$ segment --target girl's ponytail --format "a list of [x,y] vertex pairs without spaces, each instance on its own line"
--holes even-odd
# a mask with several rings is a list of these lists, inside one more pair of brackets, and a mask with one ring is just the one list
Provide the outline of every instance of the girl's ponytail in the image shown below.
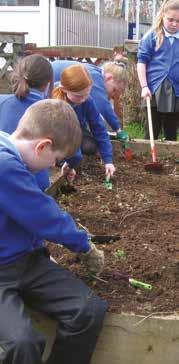
[[56,99],[60,99],[66,101],[66,95],[64,91],[59,87],[61,86],[58,86],[52,90],[52,98]]
[[11,78],[12,86],[12,90],[16,97],[21,98],[25,98],[27,95],[29,91],[29,87],[27,81],[25,77],[21,77],[21,79],[18,74],[14,73]]
[[41,90],[49,85],[49,93],[51,92],[53,81],[53,72],[52,67],[49,61],[44,57],[40,55],[32,55],[19,59],[14,68],[11,75],[11,86],[12,90],[18,98],[25,98],[29,92],[29,89],[32,88],[39,90]]

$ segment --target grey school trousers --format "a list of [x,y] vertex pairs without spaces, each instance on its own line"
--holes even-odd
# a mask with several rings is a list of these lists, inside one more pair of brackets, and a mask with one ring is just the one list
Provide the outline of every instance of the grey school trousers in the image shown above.
[[45,346],[45,337],[33,327],[31,320],[24,308],[24,302],[36,310],[44,312],[56,320],[58,324],[56,338],[51,355],[46,363],[51,364],[89,364],[101,328],[106,309],[106,302],[101,299],[80,280],[67,270],[51,261],[43,248],[20,259],[15,263],[6,265],[0,267],[0,364],[41,364],[43,351]]

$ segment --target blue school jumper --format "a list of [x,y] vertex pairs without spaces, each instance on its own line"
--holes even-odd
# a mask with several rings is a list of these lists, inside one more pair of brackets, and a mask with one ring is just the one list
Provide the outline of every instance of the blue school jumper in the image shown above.
[[75,61],[61,60],[57,60],[52,62],[51,63],[53,69],[54,77],[54,82],[55,82],[59,81],[62,73],[64,69],[71,65],[78,64],[82,65],[86,68],[90,75],[93,81],[93,85],[90,94],[93,99],[94,100],[98,110],[103,117],[111,127],[114,131],[116,131],[121,127],[120,122],[116,114],[113,109],[111,102],[109,101],[105,86],[103,71],[101,68],[96,66],[92,64],[84,63],[83,64],[79,62]]
[[[29,93],[25,98],[21,99],[17,98],[14,94],[2,95],[0,95],[0,130],[6,132],[10,134],[14,132],[17,126],[20,119],[23,115],[28,107],[32,105],[34,103],[44,98],[44,94],[41,92],[35,89],[30,89]],[[49,185],[49,172],[47,169],[35,174],[40,188],[44,191]]]
[[139,46],[137,58],[138,58],[138,63],[142,63],[146,64],[147,84],[153,95],[163,81],[167,78],[170,82],[173,87],[175,94],[175,96],[179,97],[179,39],[175,39],[171,44],[169,37],[164,37],[164,41],[158,50],[155,50],[156,44],[156,36],[155,32],[151,32],[142,38]]
[[0,194],[0,265],[13,262],[32,251],[43,246],[43,239],[47,239],[56,243],[62,244],[74,252],[87,252],[90,247],[88,241],[88,237],[85,231],[81,231],[77,228],[73,219],[68,213],[62,211],[56,203],[54,199],[42,192],[38,185],[35,177],[28,169],[15,146],[9,139],[10,135],[6,133],[0,132],[0,179],[1,183]]
[[[113,163],[112,149],[112,145],[105,126],[92,98],[89,96],[87,100],[81,104],[77,105],[70,103],[76,113],[82,129],[89,129],[93,136],[97,146],[99,152],[104,164]],[[78,163],[80,159],[79,157],[80,153],[79,149],[76,154],[70,159],[70,163],[68,162],[71,168],[75,167]]]

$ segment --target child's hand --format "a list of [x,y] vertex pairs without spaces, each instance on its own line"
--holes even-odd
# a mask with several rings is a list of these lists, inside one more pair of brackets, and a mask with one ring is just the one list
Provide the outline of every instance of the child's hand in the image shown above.
[[87,253],[83,253],[83,257],[82,259],[90,273],[99,274],[103,271],[104,265],[104,253],[103,251],[96,248],[95,244],[91,243],[90,244],[90,249]]
[[66,178],[70,185],[71,184],[72,184],[76,176],[76,172],[75,169],[70,169],[69,167],[69,170],[66,176]]
[[124,130],[119,129],[117,132],[116,136],[119,141],[121,142],[125,142],[129,140],[129,138],[128,133]]
[[108,179],[110,179],[114,174],[116,170],[115,166],[111,163],[107,164],[105,164],[105,174]]
[[142,88],[141,94],[141,98],[144,98],[145,99],[149,96],[151,100],[152,96],[150,89],[149,90],[148,86],[146,86]]
[[74,181],[76,174],[76,173],[75,169],[69,167],[68,163],[66,162],[65,162],[62,167],[61,170],[62,175],[63,175],[70,184]]

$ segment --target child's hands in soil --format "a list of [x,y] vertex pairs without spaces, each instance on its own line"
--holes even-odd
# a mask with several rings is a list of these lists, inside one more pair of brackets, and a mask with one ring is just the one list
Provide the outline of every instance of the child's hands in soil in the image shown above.
[[62,167],[61,170],[62,176],[64,176],[69,184],[70,184],[74,181],[76,174],[76,173],[75,169],[69,167],[68,163],[66,162],[65,162]]
[[83,254],[82,259],[84,262],[89,272],[93,273],[97,275],[101,273],[103,271],[104,265],[104,253],[103,251],[96,248],[95,244],[91,243],[90,244],[91,248],[90,249],[87,253]]
[[108,179],[110,179],[114,174],[116,169],[114,165],[111,163],[107,163],[109,164],[105,164],[105,174]]

